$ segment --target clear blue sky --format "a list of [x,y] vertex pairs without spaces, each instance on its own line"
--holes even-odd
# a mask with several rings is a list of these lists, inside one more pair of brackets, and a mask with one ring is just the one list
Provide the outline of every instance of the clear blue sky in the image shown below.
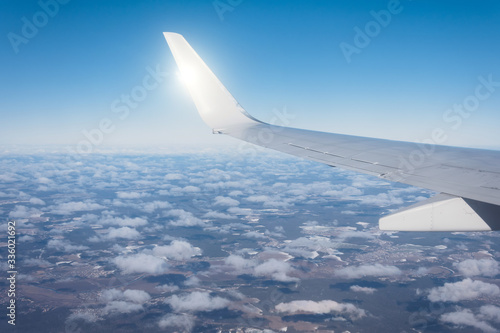
[[[234,141],[230,138],[213,137],[199,118],[192,102],[176,76],[176,66],[161,32],[172,31],[183,34],[230,91],[251,114],[265,121],[273,119],[273,109],[283,109],[295,116],[290,126],[411,141],[427,139],[434,128],[443,128],[450,138],[445,144],[500,148],[500,86],[480,89],[482,98],[466,116],[445,112],[456,104],[473,103],[480,76],[500,83],[500,1],[401,1],[397,7],[388,1],[285,1],[219,0],[219,13],[211,1],[121,1],[73,0],[59,6],[56,13],[53,5],[48,7],[51,15],[45,14],[37,1],[4,0],[0,2],[2,43],[0,54],[2,72],[0,110],[0,144],[76,144],[85,138],[81,131],[98,128],[100,120],[107,118],[113,122],[114,130],[103,137],[104,145],[176,145],[180,139],[194,145],[221,144]],[[169,74],[157,88],[152,90],[123,120],[111,111],[113,102],[142,84],[148,68],[158,67]],[[356,27],[371,34],[369,45],[360,44],[348,63],[340,45],[356,47]],[[372,12],[394,9],[388,24],[376,23]],[[25,27],[23,36],[23,26],[35,22],[40,26],[36,34]]]

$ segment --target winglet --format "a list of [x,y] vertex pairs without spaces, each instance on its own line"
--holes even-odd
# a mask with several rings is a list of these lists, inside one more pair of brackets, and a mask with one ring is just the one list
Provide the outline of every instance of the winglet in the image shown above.
[[236,126],[254,124],[259,121],[248,114],[239,104],[184,38],[182,35],[170,32],[164,32],[165,37],[180,71],[181,77],[187,86],[200,115],[206,124],[212,128],[214,133],[222,133],[229,128]]

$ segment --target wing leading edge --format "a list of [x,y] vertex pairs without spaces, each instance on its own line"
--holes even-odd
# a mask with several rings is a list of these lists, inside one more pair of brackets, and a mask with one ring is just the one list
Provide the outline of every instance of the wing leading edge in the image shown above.
[[244,110],[182,36],[178,34],[165,32],[165,37],[200,115],[216,134],[225,134],[261,146],[329,165],[372,175],[388,180],[430,189],[443,193],[418,204],[381,218],[379,225],[381,230],[438,231],[475,231],[500,230],[500,151],[495,151],[455,147],[422,145],[413,143],[320,132],[272,125],[256,120]]

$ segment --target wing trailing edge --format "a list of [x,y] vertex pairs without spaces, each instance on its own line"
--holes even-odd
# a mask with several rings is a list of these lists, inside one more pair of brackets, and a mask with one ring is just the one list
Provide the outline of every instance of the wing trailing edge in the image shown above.
[[201,117],[214,133],[223,134],[261,146],[329,165],[376,176],[383,179],[425,188],[444,193],[404,209],[380,219],[380,230],[407,231],[475,231],[500,230],[500,151],[441,146],[432,146],[432,153],[422,158],[417,165],[408,165],[407,158],[418,155],[422,148],[420,144],[313,131],[272,125],[259,121],[245,111],[188,43],[181,34],[165,32],[165,37],[187,87]]

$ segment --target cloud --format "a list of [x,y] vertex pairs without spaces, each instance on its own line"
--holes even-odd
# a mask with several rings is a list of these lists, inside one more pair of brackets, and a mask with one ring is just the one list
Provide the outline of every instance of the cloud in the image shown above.
[[89,309],[90,310],[76,312],[69,315],[67,319],[67,323],[73,321],[78,321],[80,320],[89,323],[93,323],[99,320],[99,317]]
[[289,263],[276,260],[277,259],[271,259],[261,264],[256,266],[253,273],[257,276],[271,277],[274,280],[282,282],[296,282],[300,279],[288,276],[289,273],[293,272],[293,269]]
[[325,300],[317,302],[308,300],[297,300],[287,303],[281,303],[275,306],[276,311],[283,313],[283,312],[290,313],[307,313],[318,314],[337,313],[343,315],[347,315],[353,319],[358,319],[366,316],[366,312],[362,309],[357,308],[355,305],[348,303],[340,303],[330,300]]
[[459,270],[461,274],[465,275],[466,277],[479,276],[485,276],[492,277],[500,274],[500,267],[498,262],[492,259],[482,259],[478,260],[474,259],[469,259],[458,263],[454,263],[454,266]]
[[144,303],[150,300],[151,296],[146,292],[142,290],[129,289],[122,291],[114,288],[103,291],[101,295],[101,299],[107,302],[118,300],[128,301],[136,303]]
[[82,211],[90,211],[94,210],[105,209],[106,207],[96,203],[92,202],[88,200],[83,202],[72,202],[62,203],[56,206],[52,209],[51,213],[57,215],[69,215],[75,212]]
[[324,192],[323,195],[326,196],[343,199],[350,199],[350,197],[355,196],[359,196],[363,194],[363,191],[355,187],[349,186],[347,186],[340,190],[329,190]]
[[31,204],[38,205],[45,205],[46,203],[42,200],[38,198],[33,197],[32,198],[31,197],[29,201]]
[[49,262],[43,259],[33,258],[29,258],[22,261],[22,266],[30,266],[45,267],[49,267],[53,265]]
[[186,177],[183,175],[179,173],[168,173],[170,174],[166,174],[164,177],[165,180],[180,180]]
[[[293,254],[291,255],[307,258],[314,258],[318,256],[318,252],[326,253],[331,255],[339,252],[334,249],[338,246],[338,242],[333,242],[330,238],[321,236],[311,236],[307,237],[300,237],[287,243],[283,250],[288,253]],[[314,224],[310,227],[316,227]]]
[[203,217],[207,218],[220,219],[234,219],[235,217],[231,215],[223,213],[210,210],[210,211],[206,213]]
[[192,246],[191,244],[185,241],[174,240],[170,245],[166,246],[157,246],[152,250],[154,255],[162,257],[166,257],[167,259],[180,260],[186,260],[192,258],[190,257],[198,256],[202,254],[202,250],[200,248]]
[[246,259],[237,255],[231,255],[225,259],[225,264],[232,267],[234,272],[237,274],[247,273],[259,277],[267,277],[280,282],[296,282],[300,280],[298,278],[290,277],[288,274],[294,271],[292,267],[289,263],[274,259],[270,259],[264,262],[260,263],[256,260]]
[[101,223],[105,225],[112,225],[133,227],[137,227],[146,225],[148,222],[146,218],[142,217],[137,217],[133,218],[127,217],[119,218],[121,217],[114,217],[110,215],[104,215],[99,221],[99,223]]
[[[29,235],[22,235],[24,236],[20,236],[18,239],[19,242],[23,242],[34,241],[35,239],[35,238]],[[0,213],[1,215],[1,211]]]
[[170,305],[175,312],[188,312],[211,311],[226,308],[230,303],[230,301],[224,298],[217,296],[211,296],[209,292],[194,291],[194,292],[180,296],[174,295],[168,298],[165,302]]
[[191,332],[195,325],[195,317],[191,315],[187,314],[170,314],[161,318],[158,324],[161,329],[164,329],[172,327],[182,330],[182,332]]
[[354,292],[360,292],[368,294],[372,294],[378,289],[366,287],[362,287],[357,285],[354,285],[350,287],[350,290]]
[[376,195],[367,195],[358,197],[359,200],[364,204],[369,205],[373,205],[379,207],[385,207],[395,205],[400,205],[404,203],[403,199],[394,195],[395,194],[391,192],[389,193],[380,193]]
[[477,317],[469,310],[462,310],[455,312],[447,313],[440,316],[441,321],[459,326],[469,326],[474,327],[483,331],[483,332],[490,333],[499,332],[485,321],[482,321]]
[[16,205],[13,210],[9,213],[9,217],[14,219],[19,218],[27,218],[35,216],[39,216],[42,212],[40,210],[33,208],[29,208],[25,206],[20,205]]
[[335,275],[342,278],[346,278],[355,279],[370,276],[378,277],[387,276],[392,276],[401,274],[400,269],[394,266],[387,266],[380,264],[375,264],[373,265],[363,265],[356,267],[347,267],[339,270],[335,272]]
[[144,309],[142,304],[138,304],[130,302],[122,301],[113,301],[109,303],[108,303],[103,310],[103,312],[107,314],[112,313],[130,313],[140,311]]
[[155,286],[157,287],[155,288],[162,292],[169,292],[167,293],[178,291],[180,288],[178,286],[171,284],[167,284],[163,285]]
[[118,191],[120,192],[116,192],[118,198],[123,199],[137,199],[147,197],[151,195],[149,193],[141,192],[130,192]]
[[144,203],[140,209],[145,212],[150,213],[152,213],[157,210],[162,209],[170,208],[171,206],[171,204],[169,202],[165,201],[154,201],[150,202]]
[[189,277],[188,279],[184,281],[184,285],[190,287],[194,287],[199,285],[201,281],[199,278],[193,275],[194,276]]
[[481,306],[480,311],[480,316],[485,319],[492,320],[498,323],[500,323],[500,307],[499,307],[492,305],[484,305],[486,306]]
[[241,236],[244,237],[258,239],[268,239],[268,237],[256,231],[250,231],[245,233]]
[[253,268],[256,264],[255,261],[243,258],[243,257],[236,255],[230,255],[229,257],[225,258],[225,264],[228,265],[232,266],[234,268],[238,271],[242,271],[244,270]]
[[110,228],[108,229],[108,233],[103,237],[104,239],[111,240],[119,238],[128,239],[136,239],[141,237],[140,233],[136,230],[132,228],[127,227],[123,227],[121,228]]
[[453,283],[445,283],[444,286],[433,288],[429,291],[428,299],[433,302],[445,302],[447,301],[456,302],[464,300],[472,300],[482,296],[495,296],[500,295],[500,288],[496,285],[468,278],[461,281]]
[[239,205],[240,203],[240,202],[236,200],[229,197],[217,196],[215,199],[214,205],[222,206],[235,207]]
[[57,239],[53,239],[48,241],[47,246],[49,248],[53,248],[60,251],[67,252],[81,251],[89,248],[87,246],[75,245],[70,244],[69,241]]
[[168,265],[166,261],[153,255],[142,253],[126,256],[119,256],[113,259],[113,263],[120,269],[126,273],[137,273],[160,274],[168,272]]
[[206,226],[207,224],[206,222],[196,217],[190,212],[188,212],[182,209],[174,209],[167,212],[167,216],[173,216],[178,218],[178,219],[169,223],[172,226],[184,227],[201,226]]

